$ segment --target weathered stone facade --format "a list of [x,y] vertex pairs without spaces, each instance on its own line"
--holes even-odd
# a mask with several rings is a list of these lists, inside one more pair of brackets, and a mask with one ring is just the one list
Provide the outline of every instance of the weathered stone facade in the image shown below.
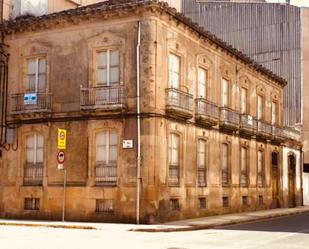
[[[2,217],[34,218],[39,219],[60,219],[63,190],[63,172],[57,169],[57,128],[64,128],[68,130],[65,168],[67,169],[66,216],[68,220],[120,221],[134,222],[136,215],[136,150],[137,146],[136,117],[136,50],[138,35],[138,21],[141,26],[141,62],[140,66],[141,98],[141,127],[142,171],[141,222],[149,223],[222,213],[301,205],[301,192],[300,143],[289,136],[282,126],[282,91],[285,81],[255,64],[243,55],[193,24],[163,4],[141,0],[138,3],[101,5],[73,10],[40,18],[31,18],[7,24],[5,41],[9,46],[10,55],[9,68],[9,127],[15,128],[16,138],[9,151],[2,150],[0,161],[0,213]],[[98,101],[97,55],[102,51],[119,51],[119,82],[116,87],[117,102],[110,101],[114,92],[105,87],[104,103]],[[102,183],[98,177],[98,145],[95,140],[100,132],[107,132],[108,139],[104,146],[112,140],[110,133],[117,134],[116,151],[117,156],[115,181],[111,184]],[[42,101],[29,108],[23,100],[31,74],[28,63],[34,59],[47,61],[44,71],[37,67],[35,76],[46,75]],[[37,174],[42,178],[38,184],[25,178],[29,150],[34,150],[26,141],[33,133],[38,148],[37,136],[42,136],[43,147],[42,173]],[[199,95],[198,82],[199,68],[206,70],[206,95],[202,100]],[[223,78],[227,83],[227,106],[221,109]],[[180,61],[179,71],[171,73],[171,54]],[[246,89],[246,112],[241,114],[241,88]],[[226,172],[222,171],[222,144],[226,144]],[[169,85],[173,73],[179,76],[178,89]],[[263,99],[261,120],[257,122],[258,112],[258,95]],[[203,173],[198,170],[198,155],[205,157]],[[123,149],[122,140],[133,140],[133,148]],[[241,151],[246,151],[244,162],[246,169],[241,169]],[[101,199],[109,207],[105,210],[97,210]],[[272,126],[272,102],[276,105],[275,118]],[[171,134],[175,134],[177,146],[171,146]],[[260,150],[262,170],[258,172],[258,154]],[[205,151],[201,152],[198,143],[205,142]],[[34,205],[26,209],[26,197]],[[177,164],[170,163],[175,151]],[[288,161],[288,155],[294,157],[292,166]],[[225,185],[221,176],[226,173],[227,181]],[[289,166],[293,167],[289,180]],[[277,172],[273,175],[274,164]]]

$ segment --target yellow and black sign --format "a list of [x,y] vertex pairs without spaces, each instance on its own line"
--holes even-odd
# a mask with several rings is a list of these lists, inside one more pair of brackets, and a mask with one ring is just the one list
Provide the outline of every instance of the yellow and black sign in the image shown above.
[[64,129],[59,129],[58,127],[58,149],[65,150],[66,148],[66,132],[68,132]]

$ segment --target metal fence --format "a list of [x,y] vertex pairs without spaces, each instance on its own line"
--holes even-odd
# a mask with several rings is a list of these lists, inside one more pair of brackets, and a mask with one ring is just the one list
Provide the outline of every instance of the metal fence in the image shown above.
[[229,108],[225,107],[221,107],[220,110],[221,114],[220,117],[220,121],[227,124],[232,124],[234,126],[239,126],[240,118],[240,116],[238,112]]
[[193,95],[175,88],[167,88],[166,91],[166,104],[168,107],[172,107],[186,111],[191,112],[193,112]]
[[43,163],[35,163],[37,164],[29,163],[27,162],[24,167],[24,177],[23,182],[24,180],[24,185],[42,185],[43,177]]
[[43,111],[51,111],[52,105],[52,94],[50,93],[31,93],[35,95],[36,95],[36,100],[32,102],[26,102],[25,99],[25,95],[29,93],[18,93],[16,94],[12,94],[11,97],[11,113],[16,114],[21,113]]
[[95,181],[96,185],[116,185],[117,183],[117,163],[115,162],[113,163],[107,164],[101,163],[97,163],[95,169]]
[[126,94],[125,87],[123,86],[101,86],[99,87],[81,88],[81,97],[80,101],[81,107],[98,106],[114,105],[125,104],[126,102]]
[[199,98],[195,100],[196,108],[196,115],[202,115],[208,117],[212,119],[219,119],[219,107],[214,103],[201,98]]

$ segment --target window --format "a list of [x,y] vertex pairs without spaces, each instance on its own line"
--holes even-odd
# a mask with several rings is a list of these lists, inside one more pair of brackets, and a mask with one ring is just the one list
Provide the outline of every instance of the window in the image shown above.
[[277,104],[276,102],[272,102],[271,111],[271,121],[272,125],[278,124],[277,123]]
[[41,92],[41,93],[46,91],[46,59],[42,58],[37,58],[33,59],[29,59],[27,62],[28,68],[27,76],[28,80],[27,84],[26,89],[29,92]]
[[249,205],[248,198],[248,196],[242,196],[242,205],[246,207],[247,206]]
[[264,183],[264,152],[260,150],[258,152],[257,164],[258,162],[257,167],[257,179],[258,177],[257,181],[258,187],[262,187]]
[[118,136],[116,132],[110,131],[101,132],[96,134],[96,169],[95,171],[96,183],[107,184],[115,184],[117,181],[117,163],[118,155],[117,151],[118,145]]
[[104,50],[106,51],[101,51],[97,52],[96,61],[96,82],[98,86],[108,86],[115,85],[119,84],[120,80],[120,64],[119,51],[115,50]]
[[199,98],[203,98],[206,99],[207,95],[207,71],[205,69],[201,68],[199,68],[198,71],[198,94]]
[[171,53],[169,56],[169,86],[170,88],[174,88],[178,89],[180,85],[180,57],[176,55]]
[[170,210],[173,211],[179,211],[180,209],[179,199],[177,199],[173,198],[175,199],[170,199],[170,203],[169,201],[170,206]]
[[259,195],[258,199],[259,205],[263,205],[264,203],[263,196],[261,195]]
[[207,207],[207,202],[205,197],[200,197],[199,200],[199,205],[200,209],[206,209]]
[[202,139],[199,139],[198,142],[198,186],[202,187],[206,186],[206,141]]
[[38,198],[25,198],[24,201],[24,209],[27,210],[39,210],[40,204],[40,199]]
[[96,212],[101,213],[103,213],[112,214],[114,210],[113,204],[113,200],[109,199],[97,199],[96,202]]
[[247,89],[245,88],[241,88],[241,112],[242,114],[246,114],[247,112]]
[[264,111],[264,98],[262,96],[258,95],[258,105],[257,116],[258,120],[262,120],[264,116],[263,109]]
[[180,146],[180,139],[178,134],[172,133],[169,137],[169,184],[172,185],[179,185],[179,158],[180,152],[179,154]]
[[229,97],[229,83],[226,79],[222,79],[222,91],[221,89],[222,93],[220,94],[222,94],[221,99],[222,97],[222,106],[224,107],[228,107]]
[[229,197],[225,196],[222,198],[223,207],[229,207]]
[[241,186],[243,187],[247,187],[248,185],[248,173],[247,156],[247,149],[243,147],[241,147]]
[[26,139],[26,158],[27,164],[32,164],[34,165],[43,163],[44,158],[43,153],[44,155],[44,139],[42,135],[34,134],[33,135],[27,136]]
[[230,181],[229,166],[229,162],[228,147],[230,147],[226,144],[222,144],[221,160],[222,176],[222,186],[228,186]]

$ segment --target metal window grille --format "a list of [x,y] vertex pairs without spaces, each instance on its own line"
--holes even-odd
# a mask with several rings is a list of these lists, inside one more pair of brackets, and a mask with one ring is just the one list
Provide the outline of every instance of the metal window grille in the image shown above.
[[180,209],[179,199],[177,199],[173,198],[175,199],[170,199],[170,203],[169,201],[170,206],[170,210],[173,211],[179,211]]
[[39,210],[40,203],[40,199],[38,198],[25,198],[24,201],[24,209],[27,210]]
[[226,196],[222,198],[223,206],[224,207],[229,207],[229,197],[226,197]]
[[207,202],[206,197],[200,197],[199,200],[199,205],[200,209],[206,209],[207,207]]
[[198,142],[198,186],[201,187],[205,187],[206,185],[206,141],[202,139],[199,139]]
[[228,146],[227,144],[223,144],[222,147],[221,157],[222,177],[222,186],[224,187],[228,187],[230,182],[230,178],[228,161],[229,157],[228,152]]
[[97,199],[96,202],[96,212],[101,213],[106,213],[110,214],[114,212],[114,204],[112,199]]
[[179,135],[172,133],[169,137],[169,185],[174,186],[180,185],[179,184],[180,180],[179,167],[180,143],[180,139]]
[[247,157],[247,149],[242,147],[241,150],[241,186],[243,187],[247,187],[248,185],[248,174]]
[[248,206],[249,204],[248,200],[248,196],[242,196],[242,205],[244,206]]

